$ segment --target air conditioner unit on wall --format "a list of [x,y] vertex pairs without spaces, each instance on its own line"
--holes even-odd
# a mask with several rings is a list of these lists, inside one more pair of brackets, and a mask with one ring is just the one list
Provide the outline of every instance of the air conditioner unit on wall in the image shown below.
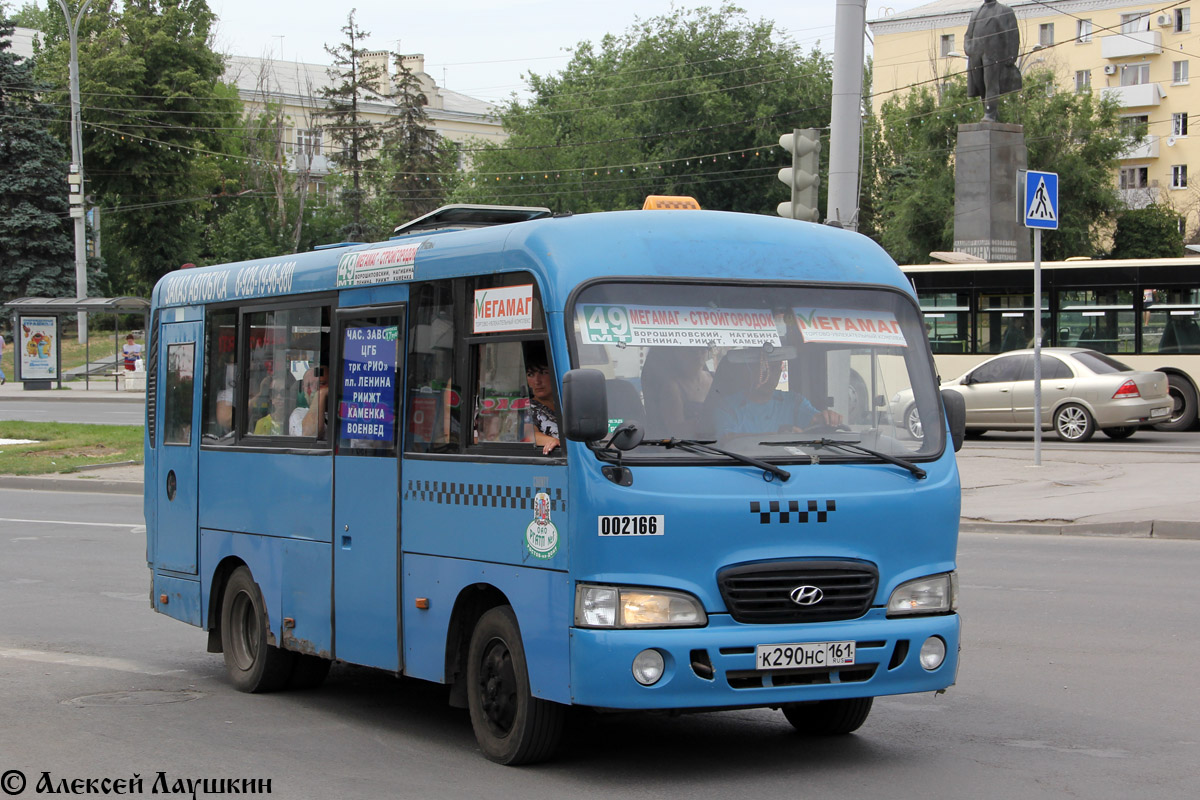
[[1173,23],[1170,15],[1166,14],[1159,14],[1156,20],[1158,27],[1170,27]]
[[1117,69],[1116,65],[1110,64],[1106,64],[1104,67],[1104,74],[1108,75],[1112,75],[1116,73]]

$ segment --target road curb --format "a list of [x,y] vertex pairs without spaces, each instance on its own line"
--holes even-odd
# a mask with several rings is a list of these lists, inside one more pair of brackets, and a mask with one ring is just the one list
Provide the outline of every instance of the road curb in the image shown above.
[[59,491],[93,493],[143,495],[143,483],[139,481],[122,481],[86,478],[71,478],[36,476],[0,476],[0,489],[18,489],[36,491]]
[[960,523],[960,533],[997,533],[1064,536],[1091,536],[1117,538],[1144,538],[1200,540],[1200,522],[1157,520],[1104,523],[1043,523],[1019,521],[1001,523],[962,519]]

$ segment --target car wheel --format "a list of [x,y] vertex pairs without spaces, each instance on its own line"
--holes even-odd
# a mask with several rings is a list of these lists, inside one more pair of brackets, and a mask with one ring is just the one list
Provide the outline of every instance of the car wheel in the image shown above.
[[856,370],[851,370],[849,382],[847,404],[847,423],[867,423],[870,418],[872,403],[865,380]]
[[857,730],[868,718],[874,699],[869,697],[788,704],[782,707],[783,714],[799,733],[816,736],[845,735]]
[[923,426],[921,422],[918,409],[914,404],[905,411],[904,418],[904,424],[910,436],[917,441],[923,440]]
[[268,620],[261,592],[247,567],[241,566],[232,573],[226,586],[222,602],[220,623],[222,646],[227,673],[234,686],[240,691],[255,693],[275,691],[285,687],[292,673],[295,654],[268,644]]
[[567,707],[531,696],[527,667],[518,624],[510,606],[501,606],[488,611],[481,617],[472,634],[468,652],[467,677],[467,699],[473,730],[484,755],[491,760],[506,765],[526,764],[544,760],[554,753],[563,729]]
[[1108,437],[1115,440],[1122,440],[1131,437],[1137,430],[1137,426],[1121,426],[1102,429],[1102,432]]
[[1168,375],[1169,395],[1172,401],[1172,407],[1168,421],[1154,425],[1155,429],[1159,431],[1170,432],[1182,431],[1190,429],[1197,419],[1197,395],[1189,380],[1181,375]]
[[1091,438],[1095,431],[1095,423],[1088,411],[1082,406],[1075,404],[1066,404],[1058,409],[1054,415],[1054,426],[1059,439],[1070,442],[1082,442]]

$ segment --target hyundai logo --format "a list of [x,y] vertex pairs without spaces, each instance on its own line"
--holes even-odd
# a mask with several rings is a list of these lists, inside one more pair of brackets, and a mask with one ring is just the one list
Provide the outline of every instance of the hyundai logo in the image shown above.
[[790,593],[790,599],[798,605],[805,606],[811,606],[820,602],[823,598],[823,592],[819,587],[808,585],[795,587]]

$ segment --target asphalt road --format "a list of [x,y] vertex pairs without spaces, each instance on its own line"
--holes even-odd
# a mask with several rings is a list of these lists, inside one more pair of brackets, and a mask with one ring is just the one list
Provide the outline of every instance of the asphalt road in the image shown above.
[[0,404],[0,420],[13,420],[43,422],[61,422],[95,424],[144,425],[145,409],[144,403],[110,402],[95,400],[75,401],[59,400],[45,401],[4,399]]
[[44,771],[54,780],[141,777],[146,796],[160,771],[168,778],[271,779],[271,796],[283,798],[759,798],[887,797],[1056,798],[1189,800],[1200,795],[1200,740],[1194,712],[1200,702],[1195,575],[1200,564],[1200,542],[1133,539],[964,535],[960,547],[964,652],[958,685],[945,694],[882,698],[858,735],[828,740],[798,738],[778,712],[759,710],[685,716],[578,716],[558,762],[524,769],[498,767],[479,756],[465,712],[448,708],[442,688],[360,668],[337,666],[320,690],[259,696],[239,694],[224,680],[221,656],[206,654],[203,632],[150,611],[139,498],[0,490],[0,773],[18,769],[27,779],[29,798]]

